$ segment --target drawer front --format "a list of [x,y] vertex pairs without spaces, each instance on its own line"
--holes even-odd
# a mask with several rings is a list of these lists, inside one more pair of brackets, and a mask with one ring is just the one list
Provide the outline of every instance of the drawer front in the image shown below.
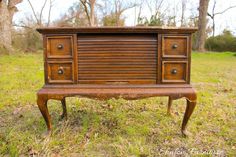
[[188,57],[188,53],[189,37],[187,36],[163,36],[162,39],[162,57],[165,58],[186,58]]
[[72,36],[49,36],[51,37],[47,37],[47,57],[50,58],[72,58],[73,54],[73,50],[72,52],[73,47],[73,43]]
[[188,66],[187,61],[163,61],[162,64],[162,82],[165,83],[187,83],[188,76],[187,73]]
[[71,61],[64,61],[58,62],[59,61],[55,62],[49,62],[47,63],[48,75],[48,83],[73,83],[73,65]]

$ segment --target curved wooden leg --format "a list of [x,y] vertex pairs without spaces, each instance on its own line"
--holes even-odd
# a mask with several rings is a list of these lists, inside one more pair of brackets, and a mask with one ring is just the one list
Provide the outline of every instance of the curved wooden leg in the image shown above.
[[62,108],[63,111],[60,117],[61,120],[65,118],[67,121],[67,113],[66,102],[65,97],[61,100]]
[[43,95],[38,95],[37,100],[37,104],[42,115],[46,123],[48,132],[46,133],[49,134],[51,133],[52,126],[51,121],[51,117],[50,117],[47,105],[47,101],[48,101],[47,97]]
[[169,95],[168,103],[167,114],[170,115],[171,115],[171,108],[173,100]]
[[191,101],[187,99],[185,100],[187,100],[187,104],[183,120],[182,124],[182,128],[181,129],[182,135],[187,136],[186,130],[186,126],[190,117],[192,114],[196,105],[196,100],[192,101]]

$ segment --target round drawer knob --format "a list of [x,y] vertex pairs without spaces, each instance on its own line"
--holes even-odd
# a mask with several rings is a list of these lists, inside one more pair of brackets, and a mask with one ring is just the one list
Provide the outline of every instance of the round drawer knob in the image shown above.
[[178,48],[178,45],[177,44],[173,44],[172,47],[174,49]]
[[64,46],[62,44],[58,44],[57,48],[59,49],[63,49]]
[[60,75],[64,73],[63,67],[60,67],[58,70],[58,74]]
[[171,74],[177,74],[177,69],[172,69],[171,72]]

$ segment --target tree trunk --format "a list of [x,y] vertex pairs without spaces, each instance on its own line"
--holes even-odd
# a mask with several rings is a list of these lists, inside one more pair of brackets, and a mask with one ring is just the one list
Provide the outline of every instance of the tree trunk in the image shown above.
[[185,20],[184,22],[186,8],[186,3],[187,1],[186,0],[182,0],[181,13],[181,21],[180,19],[181,23],[181,27],[185,26]]
[[215,17],[213,15],[213,29],[212,27],[213,31],[213,38],[215,35]]
[[95,26],[95,10],[94,12],[95,4],[96,0],[90,0],[90,18],[91,22],[90,20],[91,26]]
[[22,0],[0,0],[0,48],[4,48],[2,49],[5,50],[9,53],[13,51],[12,42],[12,21],[14,13],[17,11],[17,8],[14,6],[22,2]]
[[0,4],[0,47],[1,47],[7,51],[9,51],[6,53],[10,53],[13,50],[12,45],[12,35],[11,37],[12,21],[11,12],[8,8],[6,1],[1,1]]
[[206,34],[206,29],[207,21],[206,16],[207,18],[207,12],[208,8],[209,0],[200,0],[199,9],[199,18],[198,29],[196,45],[196,49],[201,52],[204,52],[205,51],[204,44],[205,46]]

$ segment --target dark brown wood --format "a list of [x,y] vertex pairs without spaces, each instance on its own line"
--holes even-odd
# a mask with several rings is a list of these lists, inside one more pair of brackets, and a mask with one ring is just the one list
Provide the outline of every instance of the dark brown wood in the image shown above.
[[65,118],[67,121],[67,114],[66,101],[65,97],[61,100],[62,108],[62,113],[60,117],[61,120]]
[[[81,35],[78,35],[78,65],[79,69],[78,74],[78,82],[81,84],[156,84],[156,61],[157,43],[157,39],[155,34],[85,34]],[[139,67],[142,65],[142,68]]]
[[48,131],[51,131],[52,126],[46,102],[50,99],[55,99],[61,101],[63,113],[60,118],[67,117],[66,104],[65,97],[80,96],[99,99],[103,100],[111,98],[138,99],[159,96],[168,96],[169,98],[167,113],[171,112],[172,101],[176,99],[183,98],[187,99],[187,105],[182,125],[181,133],[185,134],[187,123],[193,111],[196,104],[196,93],[190,84],[191,43],[191,33],[197,30],[194,28],[178,28],[146,27],[98,27],[86,28],[83,27],[79,28],[41,28],[37,30],[42,33],[44,37],[45,86],[37,93],[38,99],[37,103],[47,125]]
[[186,126],[190,117],[191,116],[196,105],[196,100],[197,99],[193,100],[186,99],[187,103],[186,109],[183,120],[182,125],[182,126],[181,130],[183,135],[186,136],[187,134],[186,130]]
[[156,52],[157,54],[157,84],[161,84],[161,77],[162,73],[161,75],[162,71],[161,66],[162,57],[159,56],[161,56],[162,46],[162,35],[161,34],[157,34],[158,38],[158,42],[157,43],[158,47],[158,51]]
[[166,35],[162,37],[162,47],[163,45],[162,53],[162,57],[167,58],[187,58],[189,53],[188,54],[189,41],[189,37],[187,36],[176,36]]
[[188,70],[187,65],[187,61],[163,61],[162,64],[162,82],[165,83],[186,83],[188,79],[187,70]]
[[171,108],[173,100],[171,96],[170,95],[168,101],[167,114],[170,115],[171,115]]
[[74,34],[73,37],[73,46],[74,44],[73,51],[75,52],[73,57],[75,58],[73,58],[74,64],[74,83],[77,84],[78,82],[78,78],[77,80],[78,76],[78,65],[75,63],[78,63],[78,59],[77,46],[77,34]]
[[47,66],[48,72],[48,83],[73,83],[73,66],[72,61],[48,61],[48,68]]
[[72,58],[73,54],[72,55],[73,41],[72,36],[48,36],[47,39],[47,57],[50,58]]
[[49,98],[45,95],[42,95],[38,93],[37,96],[37,104],[41,113],[42,113],[42,115],[46,123],[48,132],[47,134],[50,134],[52,126],[51,122],[51,118],[49,113],[47,105],[48,99]]
[[53,28],[54,27],[48,28],[38,28],[37,31],[43,34],[60,34],[83,33],[123,33],[152,33],[171,34],[190,34],[196,32],[197,28],[191,28],[187,27],[183,28],[169,27],[155,27],[157,26],[151,27],[142,27],[139,26],[135,27],[80,27],[76,28],[68,27],[67,28],[65,27],[59,28],[61,27]]

